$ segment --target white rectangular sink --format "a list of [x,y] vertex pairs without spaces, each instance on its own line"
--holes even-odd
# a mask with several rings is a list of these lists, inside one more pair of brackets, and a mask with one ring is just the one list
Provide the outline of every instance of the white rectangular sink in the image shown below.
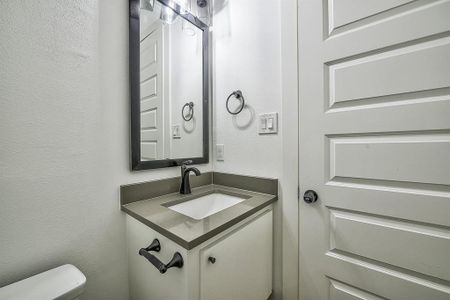
[[168,207],[170,209],[195,219],[199,220],[207,217],[239,203],[247,199],[245,198],[239,197],[226,194],[222,193],[214,193],[203,196],[184,202]]

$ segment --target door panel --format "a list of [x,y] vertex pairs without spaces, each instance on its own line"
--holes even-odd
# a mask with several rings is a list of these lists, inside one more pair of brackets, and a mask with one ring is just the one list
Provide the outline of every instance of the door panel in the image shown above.
[[141,99],[140,103],[141,119],[141,160],[151,160],[162,159],[164,155],[163,126],[163,116],[162,112],[163,108],[162,102],[163,60],[162,55],[163,45],[162,27],[158,22],[157,25],[145,30],[145,33],[142,34],[140,56],[141,65],[140,76],[141,80],[140,87],[140,91]]
[[337,281],[330,279],[330,299],[333,300],[382,300],[385,298],[381,298],[369,293]]
[[[450,291],[448,285],[430,277],[424,277],[419,273],[410,272],[407,270],[399,268],[362,257],[355,257],[345,253],[331,252],[331,251],[326,254],[325,264],[331,265],[327,271],[327,278],[334,280],[338,279],[346,284],[385,299],[406,300],[448,300]],[[329,299],[326,293],[323,298],[305,298],[308,299]],[[325,282],[325,289],[329,283]]]
[[387,101],[395,96],[399,97],[401,94],[410,94],[448,87],[450,83],[450,38],[446,37],[413,45],[369,55],[359,56],[335,62],[327,63],[326,74],[329,84],[330,109],[335,104],[349,102],[347,107],[351,107],[351,102],[357,100],[367,100],[377,97],[383,97]]
[[450,246],[450,230],[434,226],[413,223],[405,220],[398,220],[381,216],[369,215],[360,213],[330,209],[331,225],[330,250],[348,253],[368,258],[443,279],[450,280],[450,262],[448,258]]
[[358,21],[366,19],[371,16],[375,16],[391,10],[404,4],[414,2],[413,0],[367,0],[363,1],[347,0],[329,0],[328,3],[330,26],[331,31],[335,30],[342,26],[354,23]]
[[[362,179],[373,182],[375,180],[394,181],[427,184],[446,185],[450,176],[450,161],[441,160],[450,152],[450,134],[426,133],[428,134],[407,134],[385,135],[338,137],[328,138],[330,155],[328,164],[329,168],[329,181],[338,178],[346,178],[350,180],[354,178]],[[356,164],[355,161],[363,161],[363,164]]]
[[300,227],[300,294],[302,300],[331,299],[450,299],[450,173],[450,1],[375,1],[337,0],[299,0],[298,21],[299,43],[299,141],[299,174],[301,195],[310,188],[318,193],[319,201],[313,204],[300,203],[299,219]]

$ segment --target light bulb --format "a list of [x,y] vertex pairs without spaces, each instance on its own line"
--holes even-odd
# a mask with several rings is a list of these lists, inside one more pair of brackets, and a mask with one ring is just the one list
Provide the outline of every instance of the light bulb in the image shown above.
[[153,11],[154,7],[154,1],[156,0],[140,0],[140,8],[145,10],[152,11]]
[[169,24],[169,25],[173,23],[177,16],[177,15],[171,8],[164,6],[161,10],[160,18],[165,24]]

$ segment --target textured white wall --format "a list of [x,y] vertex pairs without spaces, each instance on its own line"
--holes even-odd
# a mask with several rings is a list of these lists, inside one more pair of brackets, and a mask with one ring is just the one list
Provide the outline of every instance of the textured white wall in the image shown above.
[[[170,91],[171,113],[170,128],[176,124],[180,125],[181,139],[172,139],[171,134],[168,134],[172,144],[172,157],[176,158],[191,157],[201,157],[203,153],[202,140],[203,142],[203,125],[202,104],[203,100],[202,77],[202,36],[200,30],[196,30],[196,36],[189,36],[182,30],[182,20],[179,17],[170,27]],[[181,110],[184,104],[192,101],[194,104],[194,116],[192,120],[188,121],[184,121],[181,116]]]
[[[119,186],[123,184],[179,175],[178,168],[130,173],[128,160],[129,146],[128,33],[128,1],[116,0],[58,0],[25,1],[21,0],[2,0],[0,4],[0,258],[0,286],[4,285],[64,263],[73,263],[87,275],[87,292],[81,299],[128,299],[128,292],[124,217],[119,208]],[[211,166],[205,165],[200,169],[209,170]]]
[[[215,144],[225,144],[225,162],[214,162],[215,170],[220,171],[270,177],[280,177],[282,169],[281,127],[278,135],[258,135],[257,128],[257,115],[262,113],[271,112],[281,113],[281,58],[280,1],[270,1],[248,0],[244,1],[236,0],[215,0],[215,12],[213,20],[214,90]],[[227,96],[233,91],[238,89],[242,90],[248,107],[235,117],[231,116],[226,110],[225,105]]]
[[[213,148],[215,152],[215,144],[225,144],[225,161],[213,161],[215,171],[241,174],[282,179],[283,165],[281,116],[282,108],[281,68],[281,0],[270,1],[250,0],[214,0],[213,35],[213,89],[214,127]],[[281,205],[284,200],[281,194],[283,185],[280,180],[280,197],[275,207],[274,238],[274,299],[281,299],[282,280],[281,267],[282,263],[281,250]],[[257,131],[257,114],[279,112],[279,133],[275,135],[259,135]],[[238,89],[242,90],[248,107],[243,110],[238,116],[234,117],[226,111],[225,104],[227,96],[233,91]]]

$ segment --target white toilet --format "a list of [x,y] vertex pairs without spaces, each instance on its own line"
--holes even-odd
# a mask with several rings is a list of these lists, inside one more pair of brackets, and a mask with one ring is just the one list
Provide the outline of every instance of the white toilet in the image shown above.
[[74,266],[69,264],[66,264],[14,283],[6,286],[0,289],[0,300],[49,300],[53,299],[64,300],[75,300],[83,293],[86,282],[86,278],[82,272]]

